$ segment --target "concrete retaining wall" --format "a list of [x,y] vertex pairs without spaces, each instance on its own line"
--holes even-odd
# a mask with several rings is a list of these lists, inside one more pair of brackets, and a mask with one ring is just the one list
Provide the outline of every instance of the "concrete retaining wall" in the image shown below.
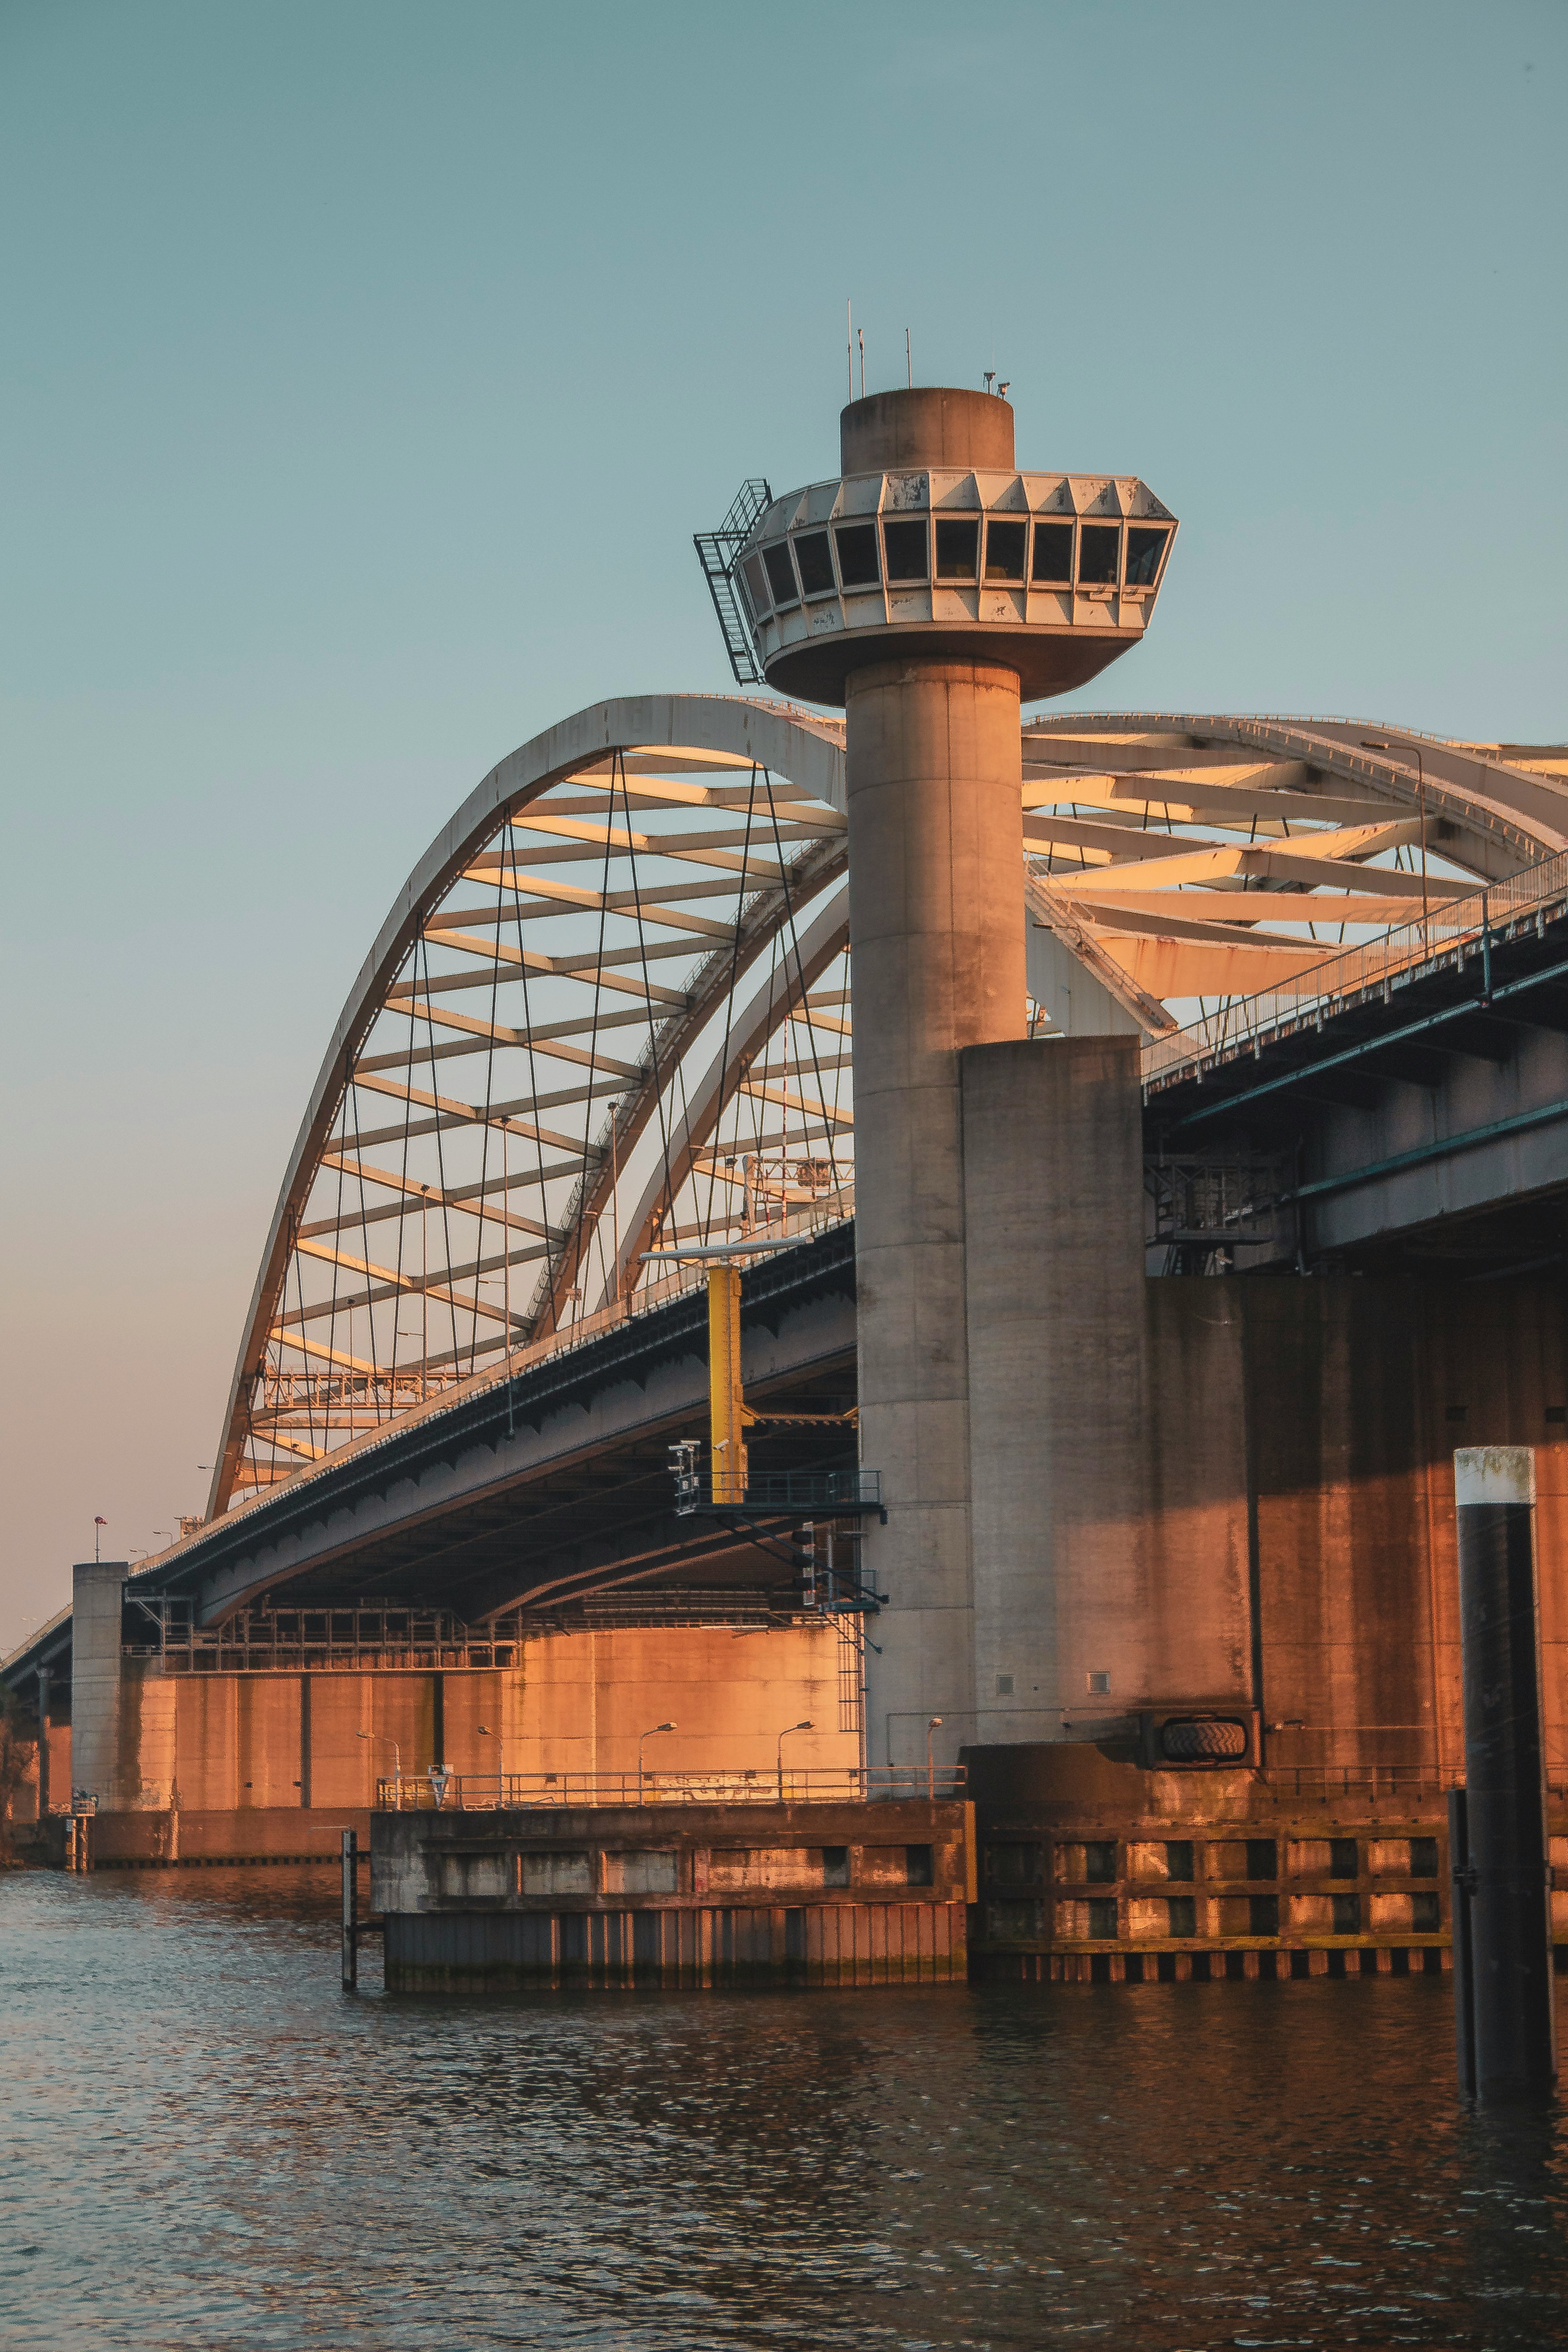
[[372,1905],[384,1916],[386,1984],[396,1990],[495,1990],[532,1981],[785,1982],[851,1985],[964,1980],[968,1906],[974,1896],[973,1809],[960,1801],[897,1801],[840,1803],[657,1804],[549,1811],[377,1812],[372,1823]]

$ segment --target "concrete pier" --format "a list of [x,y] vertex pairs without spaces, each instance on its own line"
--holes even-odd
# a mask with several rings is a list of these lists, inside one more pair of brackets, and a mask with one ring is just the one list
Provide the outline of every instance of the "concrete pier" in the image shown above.
[[501,1990],[535,1982],[878,1985],[964,1981],[968,1906],[975,1895],[972,1809],[963,1801],[894,1799],[868,1802],[594,1805],[551,1810],[377,1811],[372,1828],[372,1905],[384,1919],[386,1985],[396,1990]]
[[1057,1738],[1113,1721],[1152,1687],[1234,1691],[1230,1660],[1215,1656],[1171,1681],[1169,1658],[1150,1655],[1159,1616],[1151,1603],[1150,1454],[1146,1442],[1149,1352],[1141,1244],[1142,1172],[1135,1042],[1126,1038],[1095,1037],[973,1047],[962,1057],[972,1526],[978,1576],[971,1738],[982,1742]]

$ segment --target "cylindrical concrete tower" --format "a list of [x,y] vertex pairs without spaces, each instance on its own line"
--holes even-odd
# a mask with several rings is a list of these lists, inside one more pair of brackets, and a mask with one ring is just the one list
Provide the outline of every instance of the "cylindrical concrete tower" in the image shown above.
[[879,1619],[868,1675],[868,1754],[875,1763],[923,1757],[930,1717],[942,1717],[942,1753],[975,1736],[973,1581],[960,1055],[1026,1034],[1020,703],[1080,685],[1142,635],[1175,525],[1168,511],[1135,479],[1017,472],[1011,406],[991,394],[921,388],[863,398],[841,413],[841,477],[775,500],[757,522],[736,567],[768,683],[846,709],[856,1135],[860,1456],[880,1473],[889,1524],[868,1532],[865,1569],[890,1604]]

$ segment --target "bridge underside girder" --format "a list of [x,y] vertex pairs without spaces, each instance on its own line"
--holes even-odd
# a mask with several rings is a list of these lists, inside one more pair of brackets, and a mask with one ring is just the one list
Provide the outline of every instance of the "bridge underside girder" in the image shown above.
[[[559,1465],[353,1548],[293,1579],[277,1593],[292,1606],[342,1602],[372,1594],[395,1601],[438,1599],[469,1624],[514,1610],[566,1616],[588,1596],[627,1591],[752,1589],[785,1599],[793,1572],[788,1542],[800,1515],[784,1512],[750,1527],[675,1516],[668,1446],[678,1438],[700,1433],[701,1415],[689,1405],[619,1441],[586,1450]],[[848,1354],[752,1391],[755,1404],[814,1416],[807,1431],[796,1436],[783,1427],[752,1442],[756,1466],[769,1473],[815,1469],[828,1456],[853,1451],[849,1425],[836,1434],[829,1423],[854,1404],[855,1360]]]
[[[507,1381],[471,1382],[418,1419],[341,1456],[207,1535],[149,1588],[192,1600],[199,1623],[216,1625],[241,1610],[371,1600],[439,1605],[472,1624],[519,1609],[534,1615],[569,1612],[592,1593],[700,1587],[784,1592],[794,1570],[787,1536],[800,1513],[753,1525],[677,1517],[668,1448],[679,1439],[707,1436],[706,1292],[696,1286],[662,1307],[637,1316]],[[853,1227],[845,1223],[750,1269],[742,1285],[742,1364],[747,1401],[760,1419],[751,1436],[753,1475],[854,1468],[856,1394]]]

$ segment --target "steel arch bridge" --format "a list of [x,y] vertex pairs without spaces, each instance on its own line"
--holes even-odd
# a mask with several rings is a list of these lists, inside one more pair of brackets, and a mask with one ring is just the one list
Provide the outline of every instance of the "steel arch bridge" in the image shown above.
[[[441,830],[401,891],[336,1023],[284,1176],[238,1351],[207,1516],[300,1477],[354,1440],[611,1323],[671,1276],[668,1255],[751,1234],[805,1233],[853,1213],[854,1130],[843,722],[770,700],[673,695],[610,700],[576,714],[501,761]],[[1458,745],[1352,721],[1075,713],[1024,722],[1019,920],[1028,925],[1031,1031],[1118,1029],[1152,1037],[1261,989],[1305,992],[1323,958],[1568,846],[1568,769],[1516,747]]]

